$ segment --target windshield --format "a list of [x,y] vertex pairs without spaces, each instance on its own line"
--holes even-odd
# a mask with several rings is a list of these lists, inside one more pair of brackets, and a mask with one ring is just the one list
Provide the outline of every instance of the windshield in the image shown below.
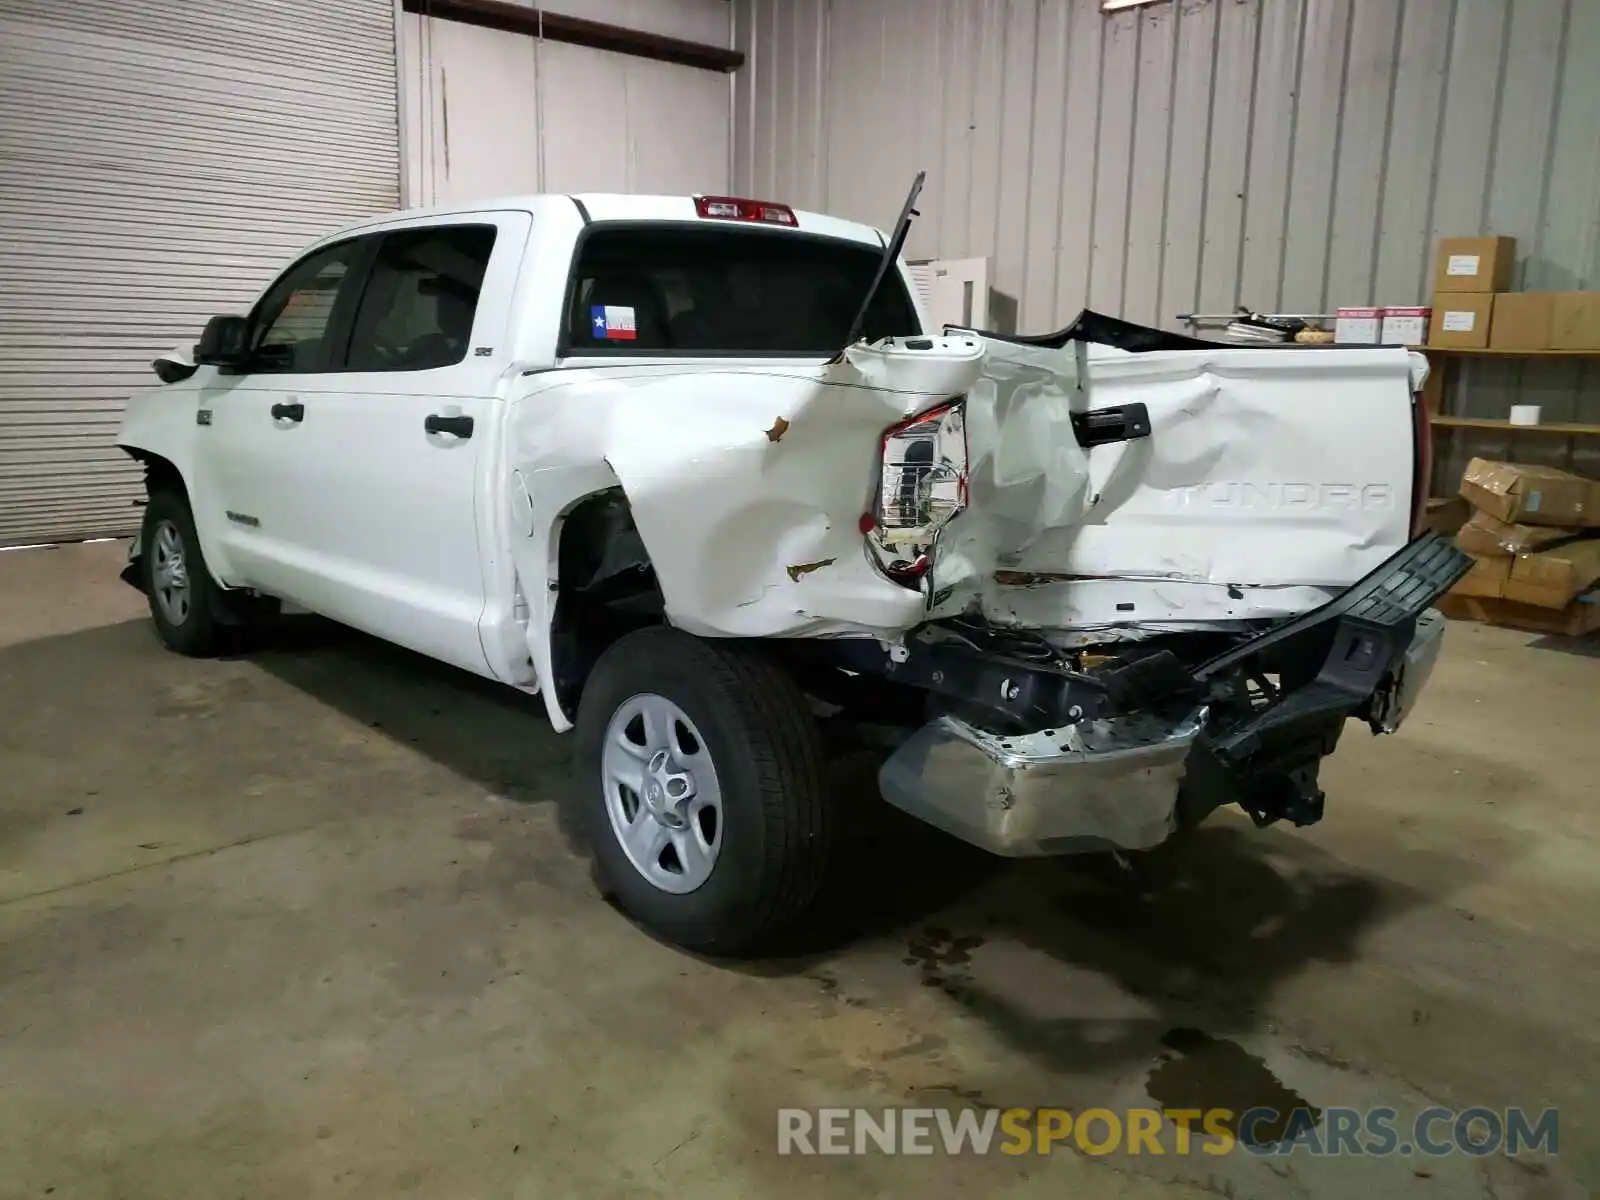
[[[591,227],[581,244],[571,289],[567,336],[569,354],[758,354],[833,355],[844,346],[850,325],[876,271],[882,250],[869,245],[784,231],[722,226],[653,224]],[[920,332],[914,310],[898,270],[885,281],[867,315],[863,335],[868,340]]]

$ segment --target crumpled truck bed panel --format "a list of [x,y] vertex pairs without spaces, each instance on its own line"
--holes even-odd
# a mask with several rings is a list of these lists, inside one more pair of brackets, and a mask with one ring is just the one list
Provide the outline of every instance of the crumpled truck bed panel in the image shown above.
[[[826,367],[710,368],[705,366],[554,373],[514,402],[509,460],[531,515],[519,521],[538,543],[542,525],[600,487],[622,486],[654,565],[671,622],[702,636],[785,637],[855,633],[894,638],[923,619],[923,598],[885,579],[868,560],[858,522],[871,503],[881,430],[945,397],[943,391],[894,391],[868,386],[848,362]],[[539,578],[553,571],[553,544],[517,546]]]
[[[600,487],[622,486],[656,569],[671,622],[698,635],[743,637],[898,636],[932,616],[975,610],[998,622],[1055,630],[1166,627],[1281,616],[1308,610],[1405,543],[1409,530],[1411,362],[1403,349],[1275,351],[1227,348],[1141,353],[1026,346],[969,335],[853,347],[837,361],[622,366],[549,372],[527,378],[508,425],[515,557],[525,579],[554,579],[558,516]],[[871,505],[885,428],[956,396],[965,396],[970,473],[969,506],[940,533],[928,599],[881,576],[868,556],[858,522]],[[1152,436],[1085,450],[1072,432],[1074,412],[1138,402],[1148,407]],[[529,601],[548,618],[544,596]]]

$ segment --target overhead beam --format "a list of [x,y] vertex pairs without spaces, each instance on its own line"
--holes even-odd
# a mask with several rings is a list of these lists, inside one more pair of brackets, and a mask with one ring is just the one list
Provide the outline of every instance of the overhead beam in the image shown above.
[[401,0],[405,12],[472,25],[724,73],[739,69],[746,59],[743,53],[720,47],[594,21],[500,0]]

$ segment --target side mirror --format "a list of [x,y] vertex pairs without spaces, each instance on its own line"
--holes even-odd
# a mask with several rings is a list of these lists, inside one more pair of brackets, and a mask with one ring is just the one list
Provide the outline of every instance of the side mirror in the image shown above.
[[247,320],[239,316],[214,316],[208,320],[199,342],[194,346],[193,360],[196,365],[214,365],[220,367],[242,367],[247,355]]
[[189,378],[196,372],[197,368],[189,352],[180,346],[161,354],[150,365],[162,383],[177,383]]

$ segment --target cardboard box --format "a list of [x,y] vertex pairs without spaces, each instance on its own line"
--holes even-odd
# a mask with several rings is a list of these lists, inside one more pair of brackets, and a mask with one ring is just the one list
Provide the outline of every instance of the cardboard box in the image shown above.
[[1457,497],[1432,497],[1427,500],[1424,519],[1426,528],[1430,531],[1445,537],[1455,536],[1474,512],[1463,498]]
[[1511,287],[1515,258],[1515,238],[1485,237],[1443,238],[1436,245],[1434,287],[1435,293],[1491,293],[1508,291]]
[[1495,294],[1493,304],[1489,342],[1491,348],[1513,350],[1542,350],[1551,348],[1553,331],[1553,310],[1556,293],[1542,292],[1507,292]]
[[1432,311],[1431,307],[1402,307],[1391,306],[1383,308],[1379,340],[1382,345],[1419,345],[1425,343]]
[[1547,608],[1561,609],[1600,580],[1600,539],[1587,539],[1514,558],[1503,594],[1506,599]]
[[1483,348],[1488,347],[1494,298],[1493,293],[1444,293],[1435,297],[1428,333],[1428,345],[1433,346],[1463,348]]
[[1509,557],[1484,557],[1474,556],[1474,564],[1467,574],[1458,581],[1451,590],[1451,595],[1498,598],[1504,596],[1512,564],[1515,560]]
[[1551,348],[1571,350],[1600,350],[1600,292],[1569,292],[1555,294],[1553,307]]
[[1469,518],[1456,533],[1457,544],[1466,552],[1479,556],[1510,556],[1535,552],[1551,543],[1572,537],[1574,531],[1559,527],[1547,527],[1505,522],[1486,512],[1474,510]]
[[1580,636],[1600,629],[1600,592],[1591,592],[1559,610],[1521,604],[1503,599],[1459,596],[1452,592],[1441,598],[1437,606],[1448,618],[1482,621],[1497,625],[1540,633],[1567,636]]
[[1506,522],[1551,526],[1600,527],[1600,483],[1556,468],[1505,463],[1475,458],[1468,463],[1459,491],[1474,507]]
[[1377,344],[1379,340],[1379,330],[1383,310],[1375,307],[1341,307],[1336,310],[1335,339],[1336,344]]

